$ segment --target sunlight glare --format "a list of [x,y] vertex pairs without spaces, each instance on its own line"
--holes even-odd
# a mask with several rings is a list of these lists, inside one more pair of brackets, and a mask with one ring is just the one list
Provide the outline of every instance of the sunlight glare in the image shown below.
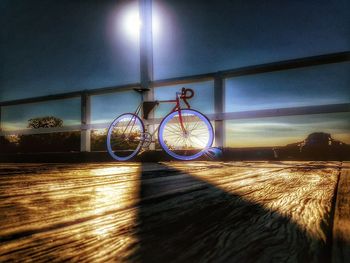
[[[142,27],[142,22],[140,16],[139,10],[139,6],[134,4],[127,7],[123,10],[123,14],[121,18],[121,22],[120,24],[121,28],[124,33],[129,39],[138,41],[140,38],[140,34]],[[152,16],[152,33],[155,37],[159,34],[160,28],[160,22],[159,15],[157,10],[154,10]]]
[[124,16],[122,20],[122,27],[124,32],[129,38],[138,40],[142,23],[139,14],[139,10],[138,6],[132,6],[125,10]]
[[138,167],[132,166],[119,166],[115,167],[99,168],[91,170],[91,174],[98,176],[113,175],[118,175],[128,173],[134,173],[137,171]]

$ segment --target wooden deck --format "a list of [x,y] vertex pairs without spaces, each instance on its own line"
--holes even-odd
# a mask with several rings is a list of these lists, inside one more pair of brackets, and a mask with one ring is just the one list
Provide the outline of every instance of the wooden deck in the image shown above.
[[10,261],[55,262],[67,261],[84,262],[332,262],[345,262],[349,259],[350,233],[349,208],[350,204],[349,175],[350,163],[329,162],[165,162],[158,163],[37,164],[0,164],[0,262]]

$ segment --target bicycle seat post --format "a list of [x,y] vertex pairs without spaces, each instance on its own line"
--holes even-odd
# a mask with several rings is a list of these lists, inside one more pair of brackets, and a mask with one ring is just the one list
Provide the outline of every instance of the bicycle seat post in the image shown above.
[[[153,133],[155,129],[154,124],[150,123],[148,119],[149,116],[152,120],[154,116],[152,111],[155,106],[156,106],[157,102],[154,101],[153,96],[153,89],[140,87],[139,88],[135,88],[133,89],[141,95],[142,111],[142,119],[147,127],[146,130],[152,134],[154,134]],[[155,144],[152,142],[149,147],[151,150],[155,150]]]
[[141,94],[142,98],[143,101],[144,97],[145,96],[143,96],[145,92],[147,92],[151,90],[148,88],[134,88],[133,90]]

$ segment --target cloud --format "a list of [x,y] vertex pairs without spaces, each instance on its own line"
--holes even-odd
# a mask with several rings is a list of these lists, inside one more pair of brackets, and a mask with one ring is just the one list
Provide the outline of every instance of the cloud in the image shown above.
[[309,134],[315,132],[323,132],[330,133],[334,139],[340,140],[346,143],[350,143],[350,113],[336,113],[334,114],[328,114],[308,115],[268,118],[226,121],[226,142],[227,146],[234,146],[238,147],[249,146],[273,146],[282,145],[303,140]]

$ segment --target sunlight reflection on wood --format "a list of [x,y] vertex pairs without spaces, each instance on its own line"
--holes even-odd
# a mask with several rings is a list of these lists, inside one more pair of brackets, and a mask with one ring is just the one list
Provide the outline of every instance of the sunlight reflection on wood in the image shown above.
[[327,258],[327,241],[330,231],[331,204],[341,164],[336,162],[166,162],[162,163],[45,164],[0,164],[0,240],[0,262],[24,260],[37,262],[58,261],[101,262],[225,262],[230,261],[243,262],[293,261],[318,262],[321,257]]
[[[15,255],[0,256],[1,261],[29,257],[35,261],[43,261],[47,260],[46,252],[62,260],[78,256],[80,250],[84,252],[85,256],[79,255],[81,259],[85,257],[90,260],[97,259],[102,261],[106,252],[110,253],[127,254],[122,251],[136,240],[132,233],[123,231],[134,225],[137,211],[134,207],[138,202],[140,167],[137,163],[128,167],[110,167],[94,169],[85,169],[78,167],[66,167],[65,173],[44,173],[40,179],[37,175],[28,174],[23,179],[31,183],[18,189],[1,186],[1,194],[8,197],[2,205],[6,207],[6,202],[16,206],[15,210],[6,210],[7,214],[1,218],[1,236],[10,240],[1,246],[1,251],[16,251]],[[101,244],[113,241],[107,249]],[[32,250],[32,244],[37,244],[40,250]],[[17,247],[23,247],[19,252]],[[18,180],[15,184],[21,184]],[[45,253],[40,252],[42,249]]]

